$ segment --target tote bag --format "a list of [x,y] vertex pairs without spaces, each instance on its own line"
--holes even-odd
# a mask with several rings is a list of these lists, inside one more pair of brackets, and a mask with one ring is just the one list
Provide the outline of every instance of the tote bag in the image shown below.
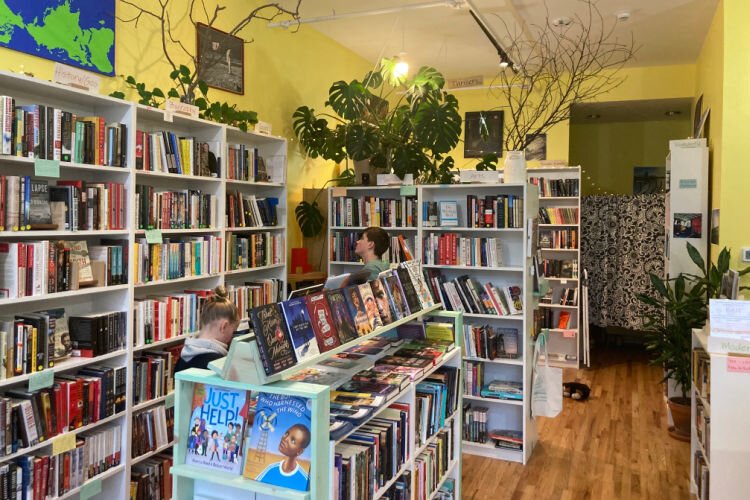
[[[562,399],[562,369],[550,367],[548,363],[547,344],[547,332],[542,332],[538,337],[535,344],[534,360],[533,367],[533,379],[531,401],[532,417],[548,417],[553,418],[557,416],[562,409],[563,404]],[[540,364],[539,359],[542,352],[544,355],[544,361]]]

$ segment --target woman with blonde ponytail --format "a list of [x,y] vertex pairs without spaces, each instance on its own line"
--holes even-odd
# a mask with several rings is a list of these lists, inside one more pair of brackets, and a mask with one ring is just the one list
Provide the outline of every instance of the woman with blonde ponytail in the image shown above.
[[239,325],[240,319],[237,308],[229,299],[224,286],[219,286],[214,289],[213,294],[208,297],[201,310],[200,323],[200,331],[197,337],[186,339],[177,364],[174,370],[179,371],[190,368],[198,368],[207,369],[209,363],[227,355],[229,343],[232,339],[232,335]]

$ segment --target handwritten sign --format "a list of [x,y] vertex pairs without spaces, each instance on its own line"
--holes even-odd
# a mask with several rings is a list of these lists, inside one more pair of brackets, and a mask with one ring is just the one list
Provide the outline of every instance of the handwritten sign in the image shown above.
[[347,194],[347,188],[345,187],[333,187],[332,189],[331,196],[335,198],[336,197],[345,197]]
[[94,480],[89,480],[81,486],[80,495],[80,500],[87,500],[101,493],[101,479],[92,479]]
[[54,69],[53,81],[59,83],[72,86],[91,92],[99,92],[100,84],[101,79],[97,76],[86,71],[58,63],[56,63]]
[[165,103],[165,112],[177,113],[195,118],[198,118],[199,112],[199,107],[182,102],[169,99]]
[[750,336],[750,301],[727,300],[721,299],[711,299],[709,304],[710,316],[710,336]]
[[737,354],[750,355],[750,340],[747,340],[713,336],[709,335],[708,340],[708,350],[713,353],[726,354]]
[[161,230],[155,229],[147,230],[145,232],[147,243],[152,244],[162,244],[162,235]]
[[410,186],[401,186],[400,191],[400,196],[416,196],[416,186],[412,185]]
[[576,331],[574,330],[563,330],[562,333],[564,338],[575,338],[576,334]]
[[176,393],[172,392],[168,394],[167,394],[165,398],[165,405],[166,409],[173,408],[175,404],[175,394]]
[[482,86],[484,85],[484,79],[482,75],[477,75],[463,78],[453,79],[449,79],[446,86],[448,90],[455,89],[475,87]]
[[750,357],[740,357],[729,356],[727,359],[727,371],[737,373],[750,373]]
[[37,158],[34,161],[35,176],[42,177],[60,178],[60,160],[49,160]]
[[269,122],[259,121],[255,124],[254,128],[255,132],[261,134],[270,136],[272,132],[272,126]]
[[52,445],[52,455],[58,455],[64,453],[73,449],[76,447],[76,434],[71,432],[67,432],[62,434],[53,440]]
[[28,386],[28,391],[31,392],[50,387],[53,385],[54,377],[54,370],[43,370],[45,371],[38,372],[31,374],[29,379]]
[[173,112],[169,111],[165,111],[164,114],[163,118],[165,122],[172,123],[173,121]]

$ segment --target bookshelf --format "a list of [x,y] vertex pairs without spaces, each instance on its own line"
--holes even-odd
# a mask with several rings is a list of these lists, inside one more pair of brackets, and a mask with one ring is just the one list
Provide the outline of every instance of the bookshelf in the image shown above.
[[742,429],[747,429],[747,416],[750,411],[750,389],[747,382],[750,375],[740,367],[747,366],[747,357],[740,353],[750,352],[750,341],[739,336],[735,338],[716,337],[708,335],[708,326],[703,329],[694,329],[692,333],[693,361],[692,365],[691,410],[691,442],[690,477],[691,493],[699,500],[727,498],[737,499],[746,497],[747,488],[746,483],[747,470],[750,465],[750,438]]
[[[37,162],[32,158],[0,154],[0,176],[29,176],[35,180],[46,180],[51,187],[59,180],[123,185],[117,200],[121,224],[75,231],[59,229],[13,231],[8,228],[0,232],[0,243],[50,241],[85,241],[90,248],[103,242],[121,242],[124,263],[121,270],[125,282],[48,293],[0,299],[0,319],[37,311],[64,308],[67,316],[80,316],[112,311],[125,313],[123,346],[94,357],[68,357],[39,372],[0,378],[0,396],[11,390],[24,390],[58,382],[57,377],[77,374],[94,366],[103,366],[123,370],[125,386],[124,408],[64,434],[78,437],[119,426],[120,463],[57,496],[65,498],[89,497],[97,490],[123,499],[129,489],[132,468],[143,464],[161,452],[169,452],[173,443],[168,442],[136,458],[132,457],[132,422],[135,415],[159,408],[170,409],[174,404],[174,393],[162,394],[134,405],[136,363],[142,358],[155,357],[176,346],[198,328],[185,321],[179,330],[164,338],[140,339],[137,332],[139,305],[143,300],[184,300],[174,311],[196,320],[194,301],[192,313],[185,300],[184,289],[205,290],[223,284],[236,291],[263,280],[277,280],[277,285],[268,288],[277,292],[285,290],[287,195],[285,173],[288,142],[283,138],[267,136],[177,114],[172,115],[147,107],[0,70],[0,96],[14,97],[16,106],[43,105],[69,112],[79,117],[101,117],[105,125],[124,124],[127,134],[120,137],[120,151],[126,160],[120,167],[73,161]],[[190,273],[171,279],[136,280],[135,243],[146,243],[147,237],[173,242],[212,238],[216,242],[210,253],[213,265],[200,274]],[[162,170],[148,171],[137,168],[137,157],[143,158],[143,146],[135,133],[139,130],[146,133],[167,132],[208,144],[220,167],[215,177],[180,174]],[[169,221],[157,231],[139,225],[140,209],[137,196],[139,186],[152,188],[155,193],[196,191],[213,198],[211,217],[210,223],[173,227]],[[230,233],[247,235],[267,232],[278,236],[276,260],[269,265],[233,270],[228,267],[226,242]],[[276,225],[268,227],[229,227],[225,216],[226,196],[229,192],[278,199]],[[230,148],[241,145],[264,159],[269,178],[262,182],[227,178]],[[9,465],[20,457],[51,455],[53,450],[59,450],[64,437],[60,434],[43,441],[0,456],[0,466]],[[193,167],[199,163],[197,151],[193,150]],[[189,149],[180,149],[180,154],[189,154]]]
[[[575,272],[569,277],[555,274],[546,278],[550,288],[550,304],[540,303],[539,307],[548,319],[549,342],[548,347],[550,365],[562,368],[580,368],[583,345],[580,321],[580,303],[581,293],[579,277],[581,259],[580,244],[581,239],[580,218],[580,166],[529,168],[526,174],[531,182],[540,185],[539,207],[550,211],[557,209],[574,209],[578,215],[575,221],[545,223],[540,219],[539,229],[540,237],[539,251],[542,261],[576,261]],[[560,301],[565,290],[573,290],[572,294],[576,297],[575,307],[560,305]],[[566,327],[560,325],[562,311],[568,316]]]
[[[407,227],[383,227],[392,235],[403,234],[413,255],[422,260],[425,273],[439,273],[448,281],[467,275],[482,285],[489,282],[498,287],[520,286],[524,306],[522,314],[501,316],[467,311],[463,313],[464,325],[477,327],[488,325],[495,329],[509,328],[518,330],[518,355],[516,359],[486,359],[469,356],[465,353],[462,361],[480,364],[485,367],[487,380],[508,379],[522,383],[524,396],[521,402],[464,396],[473,406],[488,407],[488,429],[507,429],[522,433],[523,447],[521,451],[495,448],[493,444],[477,443],[463,439],[462,450],[466,453],[526,463],[530,457],[536,441],[535,425],[530,416],[531,367],[533,350],[531,346],[533,311],[532,283],[528,270],[531,264],[529,252],[530,232],[527,221],[538,216],[537,187],[523,184],[484,184],[422,185],[403,189],[399,186],[372,186],[349,188],[330,188],[328,192],[329,202],[328,246],[334,247],[336,232],[347,231],[355,233],[365,227],[343,227],[342,220],[348,220],[333,209],[342,205],[342,199],[350,198],[352,206],[356,206],[368,197],[387,198],[399,198],[403,192],[415,197],[418,210],[416,221]],[[495,238],[501,242],[502,259],[499,265],[483,267],[464,265],[473,261],[442,265],[438,259],[426,259],[423,244],[432,236],[435,242],[447,233],[466,238]],[[514,196],[523,201],[523,209],[517,213],[516,227],[477,227],[467,217],[467,195],[473,195],[480,199],[497,195]],[[458,219],[453,226],[437,224],[430,226],[425,203],[439,203],[456,200]],[[336,260],[339,256],[331,251],[328,269],[330,276],[355,270],[362,263]]]

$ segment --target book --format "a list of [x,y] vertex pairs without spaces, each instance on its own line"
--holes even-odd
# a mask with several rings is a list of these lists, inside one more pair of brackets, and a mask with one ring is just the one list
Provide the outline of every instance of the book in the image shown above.
[[375,298],[369,283],[365,283],[360,285],[359,286],[359,292],[363,302],[370,324],[372,331],[383,325]]
[[439,226],[458,226],[458,212],[457,208],[458,206],[457,201],[453,200],[454,201],[442,201],[438,202],[439,206]]
[[261,482],[300,491],[309,491],[309,479],[311,463],[310,443],[311,439],[311,408],[309,400],[299,397],[264,393],[260,393],[255,409],[253,424],[248,442],[243,477]]
[[337,326],[338,334],[342,344],[344,344],[357,338],[356,330],[344,297],[344,293],[342,289],[328,291],[326,296],[330,307],[333,320]]
[[333,321],[330,308],[324,292],[310,295],[304,297],[305,303],[307,307],[320,352],[326,352],[341,345],[341,341],[337,334]]
[[293,346],[278,304],[272,303],[252,309],[250,314],[263,366],[266,374],[271,375],[291,367],[296,363]]
[[370,282],[371,289],[374,296],[381,320],[384,325],[388,325],[394,321],[393,313],[391,311],[391,307],[389,298],[383,280],[378,278]]
[[398,275],[395,272],[388,270],[381,273],[385,280],[386,290],[390,299],[396,319],[404,318],[410,314],[409,306],[406,299],[406,296],[400,282]]
[[70,248],[70,264],[76,266],[78,271],[77,276],[77,281],[79,286],[95,285],[92,268],[91,267],[86,240],[80,240],[78,241],[67,241],[63,242],[65,248]]
[[406,269],[409,273],[412,283],[421,303],[422,308],[432,307],[435,303],[431,295],[418,261],[410,260],[400,264],[400,266]]
[[296,356],[298,362],[304,359],[316,356],[320,353],[314,331],[306,305],[303,297],[297,297],[281,303],[282,308]]
[[570,326],[569,325],[571,314],[569,311],[560,311],[557,326],[558,329],[566,329]]
[[190,417],[190,426],[185,463],[205,468],[240,475],[242,460],[242,445],[248,408],[248,391],[196,383],[194,389]]
[[52,219],[50,206],[49,189],[48,182],[43,180],[31,179],[30,181],[29,222],[33,229],[55,229],[51,227]]
[[372,332],[373,330],[368,314],[365,308],[363,300],[359,292],[359,285],[353,285],[348,287],[344,291],[345,299],[358,336],[366,335]]

